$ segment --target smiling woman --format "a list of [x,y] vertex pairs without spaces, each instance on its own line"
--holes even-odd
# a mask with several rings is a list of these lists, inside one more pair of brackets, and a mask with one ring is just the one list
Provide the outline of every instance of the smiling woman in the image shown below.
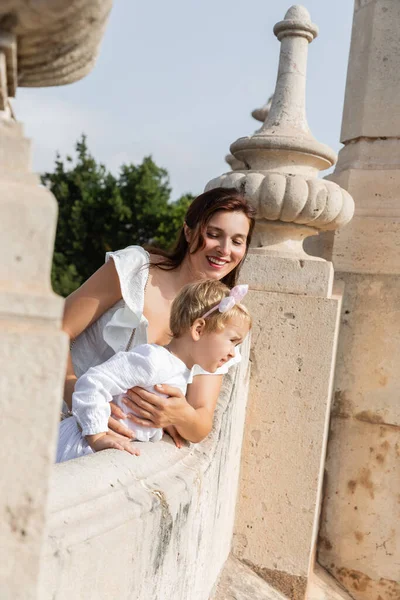
[[[63,328],[74,342],[69,363],[65,389],[65,401],[71,409],[71,400],[77,377],[86,372],[90,367],[100,364],[121,350],[128,350],[142,343],[154,343],[164,346],[170,342],[169,318],[172,302],[182,288],[187,284],[206,279],[220,280],[231,288],[235,285],[240,267],[249,247],[254,224],[254,210],[240,192],[232,189],[218,188],[207,192],[195,199],[189,208],[175,248],[169,253],[157,248],[144,249],[134,246],[107,255],[107,262],[81,287],[66,300]],[[166,428],[179,447],[183,438],[196,443],[209,434],[223,375],[230,366],[227,362],[212,375],[206,374],[196,378],[188,387],[186,397],[174,387],[163,386],[163,392],[168,396],[161,404],[158,396],[140,388],[129,391],[125,402],[131,412],[128,416],[136,424],[146,427]],[[128,417],[118,406],[113,406],[109,426],[116,434],[132,438],[132,432],[118,421]]]

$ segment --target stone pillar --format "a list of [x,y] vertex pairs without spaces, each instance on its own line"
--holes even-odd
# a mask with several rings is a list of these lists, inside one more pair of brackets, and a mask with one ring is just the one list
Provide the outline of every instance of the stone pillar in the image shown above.
[[353,199],[335,183],[317,179],[318,172],[334,164],[336,157],[331,149],[315,140],[308,127],[305,112],[305,92],[308,45],[317,36],[317,29],[304,7],[293,6],[273,29],[281,44],[280,62],[276,87],[269,113],[261,129],[251,136],[239,139],[231,147],[232,155],[245,164],[245,169],[228,173],[210,182],[207,189],[221,185],[243,190],[257,208],[257,222],[253,246],[242,272],[242,280],[251,286],[246,302],[254,318],[251,355],[252,369],[244,441],[233,553],[288,598],[299,600],[306,597],[307,579],[313,567],[316,542],[341,299],[341,289],[333,289],[333,268],[330,262],[307,255],[302,248],[303,240],[321,230],[336,230],[351,219],[353,212]]
[[40,557],[43,537],[50,472],[54,458],[68,342],[66,336],[60,332],[63,301],[51,291],[50,274],[57,211],[55,199],[30,170],[30,146],[22,131],[22,126],[13,119],[8,97],[15,92],[16,72],[16,42],[13,35],[0,33],[0,203],[1,225],[0,246],[1,250],[0,275],[0,362],[2,366],[0,385],[1,444],[0,451],[1,492],[0,497],[0,595],[3,600],[37,600]]
[[400,532],[400,482],[399,459],[400,406],[399,401],[400,377],[400,114],[400,2],[393,0],[355,0],[354,16],[341,137],[343,145],[332,179],[352,193],[356,204],[355,216],[348,228],[335,234],[332,253],[337,275],[346,285],[335,385],[331,433],[328,450],[326,495],[324,504],[318,559],[340,582],[355,600],[367,600],[400,598],[400,552],[398,543]]

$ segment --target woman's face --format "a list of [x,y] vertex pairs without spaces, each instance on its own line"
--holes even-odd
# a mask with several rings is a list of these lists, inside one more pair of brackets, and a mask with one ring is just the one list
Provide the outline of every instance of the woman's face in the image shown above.
[[[194,253],[188,255],[188,260],[192,271],[203,278],[220,280],[224,277],[238,265],[244,257],[246,250],[246,242],[249,231],[250,224],[248,219],[244,213],[239,211],[218,211],[211,218],[207,225],[204,235],[205,246]],[[192,239],[192,231],[185,225],[185,234],[190,246]]]

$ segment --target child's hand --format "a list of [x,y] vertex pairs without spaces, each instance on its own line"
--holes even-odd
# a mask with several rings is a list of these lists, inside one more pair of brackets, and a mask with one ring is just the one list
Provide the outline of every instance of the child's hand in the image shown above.
[[116,449],[124,451],[124,450],[133,455],[140,455],[140,452],[137,448],[133,447],[129,440],[123,438],[118,435],[118,439],[114,434],[110,433],[101,433],[99,434],[91,435],[87,435],[86,438],[91,448],[96,452],[107,449]]
[[180,435],[175,427],[176,426],[171,425],[163,429],[173,440],[177,448],[182,448],[185,444],[186,446],[186,440]]

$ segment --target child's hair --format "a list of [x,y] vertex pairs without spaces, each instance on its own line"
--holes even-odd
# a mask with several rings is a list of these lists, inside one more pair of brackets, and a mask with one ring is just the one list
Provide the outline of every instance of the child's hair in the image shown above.
[[[170,327],[173,337],[177,338],[190,329],[195,320],[204,316],[210,309],[219,304],[222,299],[229,295],[230,289],[219,280],[205,280],[184,286],[172,303],[170,319]],[[235,304],[232,308],[224,313],[220,313],[218,309],[205,318],[205,332],[221,331],[229,320],[239,318],[251,328],[251,318],[248,311],[244,305],[240,304]]]

